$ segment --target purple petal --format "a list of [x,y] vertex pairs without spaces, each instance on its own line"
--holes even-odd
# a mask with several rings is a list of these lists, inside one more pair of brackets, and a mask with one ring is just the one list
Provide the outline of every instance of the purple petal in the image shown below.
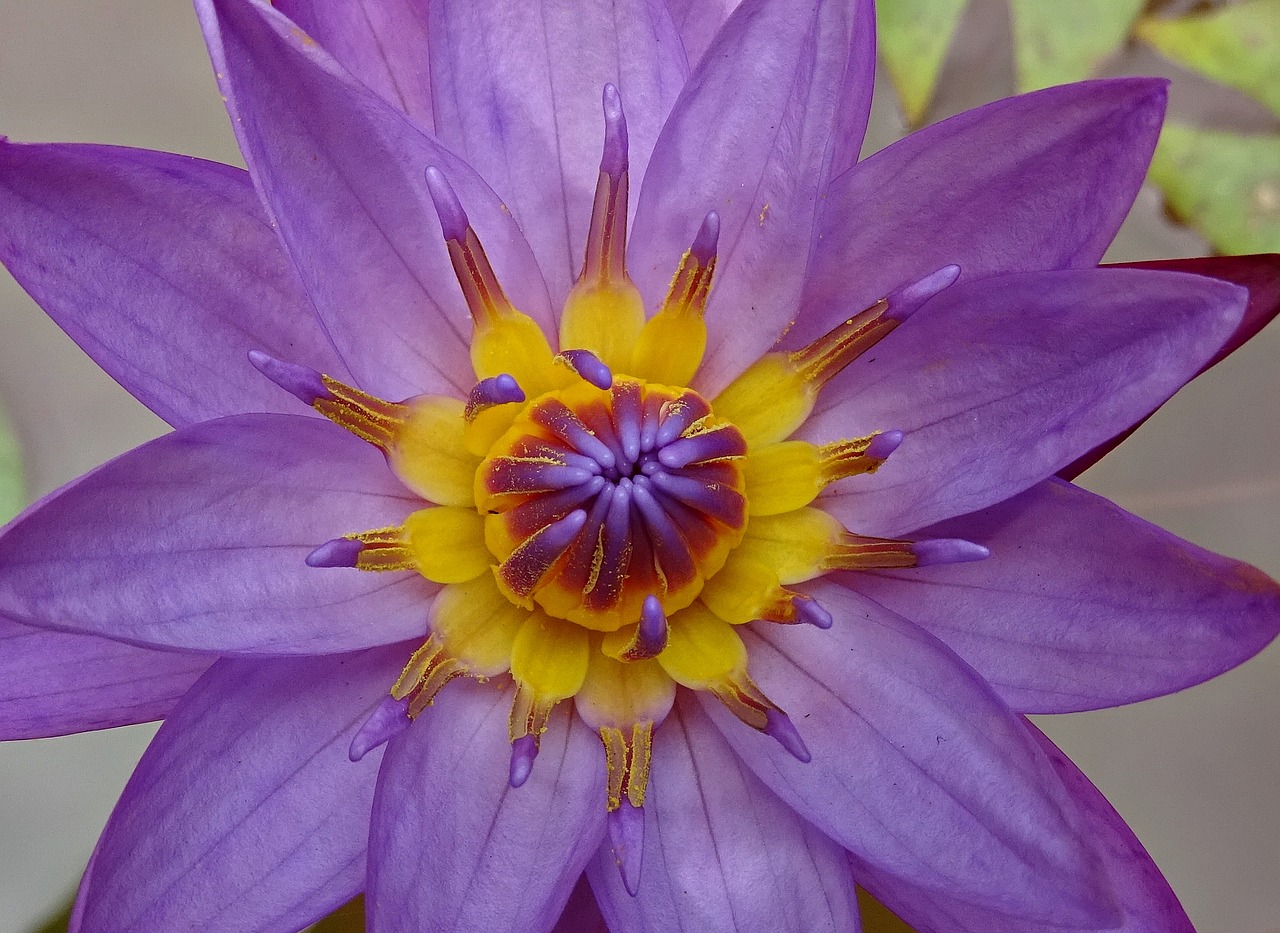
[[377,450],[321,419],[279,415],[248,415],[208,422],[164,436],[103,466],[15,521],[0,539],[0,609],[20,621],[151,645],[224,653],[277,654],[335,653],[423,635],[427,608],[436,588],[416,574],[309,569],[304,560],[317,543],[343,533],[398,524],[418,503],[393,478]]
[[608,846],[603,846],[587,870],[605,918],[614,930],[663,932],[677,930],[783,933],[844,933],[858,929],[855,887],[843,849],[799,818],[747,769],[688,693],[656,733],[645,809],[648,820],[643,870],[637,896],[628,896]]
[[282,15],[256,0],[198,0],[197,6],[215,66],[250,172],[326,328],[361,388],[390,399],[431,391],[465,396],[474,381],[468,355],[471,324],[422,174],[427,165],[441,168],[457,192],[510,299],[552,333],[550,305],[536,263],[514,219],[480,177],[406,117],[356,81]]
[[555,300],[563,300],[582,266],[604,136],[600,93],[607,82],[620,88],[630,138],[631,210],[635,209],[639,185],[660,130],[689,72],[680,40],[662,0],[614,3],[597,0],[568,4],[535,0],[509,0],[480,4],[467,0],[433,0],[431,5],[432,73],[437,129],[441,141],[470,162],[503,197],[530,240]]
[[826,193],[815,255],[796,328],[788,334],[787,345],[801,346],[899,286],[947,263],[959,263],[965,280],[1001,273],[1095,266],[1114,237],[1143,180],[1165,111],[1166,82],[1159,78],[1123,78],[1057,87],[989,104],[914,133],[833,180]]
[[[1280,253],[1248,256],[1205,257],[1118,264],[1122,267],[1164,271],[1177,271],[1208,276],[1248,288],[1249,297],[1243,318],[1228,341],[1200,371],[1205,371],[1220,362],[1251,339],[1280,313]],[[1071,481],[1121,443],[1143,423],[1145,418],[1119,435],[1100,445],[1058,472],[1061,478]]]
[[[1192,925],[1154,862],[1114,809],[1071,761],[1030,723],[1025,723],[1028,732],[1039,742],[1084,817],[1087,831],[1103,859],[1103,869],[1111,885],[1124,920],[1112,928],[1117,933],[1195,933]],[[877,898],[915,928],[922,930],[946,930],[952,933],[1042,933],[1046,929],[1041,922],[1014,917],[932,891],[926,891],[855,861],[858,878]]]
[[564,908],[576,881],[603,837],[605,812],[604,759],[598,738],[563,712],[552,716],[548,731],[542,735],[539,762],[524,786],[513,790],[508,784],[508,717],[513,691],[460,680],[448,687],[414,726],[389,744],[375,799],[367,891],[370,933],[475,931],[520,933],[551,928]]
[[587,879],[585,873],[578,881],[556,925],[550,933],[609,933],[608,929]]
[[1190,544],[1087,491],[1058,480],[1049,480],[1002,504],[937,525],[926,533],[962,533],[990,548],[992,556],[983,563],[844,575],[840,581],[923,627],[948,644],[994,686],[1011,708],[1028,713],[1067,712],[1108,707],[1170,693],[1220,674],[1253,656],[1280,633],[1280,587],[1254,568]]
[[0,615],[0,740],[47,737],[150,721],[165,717],[182,695],[212,663],[213,658],[143,649],[103,638],[29,627]]
[[664,297],[675,267],[709,210],[717,211],[722,222],[716,280],[707,309],[708,351],[694,386],[712,396],[770,347],[795,317],[808,262],[818,203],[835,163],[855,157],[865,129],[874,64],[874,12],[872,0],[830,0],[797,6],[792,0],[767,0],[737,8],[686,86],[660,136],[643,183],[628,258],[631,272],[651,308]]
[[1185,274],[1108,269],[1093,269],[1002,276],[960,283],[945,291],[834,380],[819,399],[819,409],[801,431],[803,438],[820,442],[867,434],[891,425],[907,437],[883,470],[836,486],[820,502],[855,532],[892,537],[954,515],[975,511],[1023,491],[1160,405],[1212,356],[1236,327],[1244,307],[1245,291],[1225,283]]
[[678,29],[691,67],[697,65],[728,18],[742,0],[666,0],[667,6]]
[[1044,754],[989,686],[933,637],[873,603],[833,584],[818,582],[808,588],[833,612],[837,624],[827,632],[807,626],[755,626],[746,634],[754,679],[794,720],[813,756],[809,764],[797,761],[770,738],[745,727],[713,699],[703,703],[736,751],[766,784],[799,814],[878,870],[929,890],[1065,926],[1104,926],[1114,915],[1105,881],[1097,875],[1095,856],[1069,796]]
[[253,930],[259,933],[292,933],[326,914],[361,890],[379,751],[357,764],[348,759],[346,747],[369,709],[397,675],[408,648],[383,648],[343,657],[219,661],[191,691],[160,730],[130,780],[104,832],[82,895],[85,930]]
[[245,411],[303,411],[302,407],[255,373],[245,357],[249,348],[265,349],[345,378],[347,373],[324,333],[254,193],[246,172],[189,157],[124,148],[83,145],[22,145],[0,142],[0,260],[49,315],[104,369],[142,402],[174,426]]
[[274,0],[273,5],[292,20],[314,39],[348,71],[393,106],[406,113],[425,129],[432,130],[433,124],[428,56],[428,34],[426,4],[408,0],[349,0],[338,3],[321,0]]

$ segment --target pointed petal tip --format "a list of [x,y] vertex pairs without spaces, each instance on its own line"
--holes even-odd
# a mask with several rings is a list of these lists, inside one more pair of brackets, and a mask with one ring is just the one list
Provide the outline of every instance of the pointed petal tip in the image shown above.
[[607,818],[607,828],[610,844],[625,887],[629,895],[633,897],[638,895],[642,866],[645,823],[643,807],[635,807],[625,795],[619,807],[609,812]]
[[628,130],[620,92],[613,83],[605,83],[602,94],[602,103],[605,125],[604,145],[600,168],[601,172],[615,178],[628,170]]
[[511,755],[509,769],[509,785],[513,788],[519,788],[527,781],[539,751],[536,738],[531,735],[525,735],[513,741],[511,745]]
[[435,165],[426,167],[424,174],[428,190],[441,225],[443,237],[447,240],[463,241],[469,225],[469,220],[454,190],[445,176]]
[[912,315],[928,301],[955,282],[961,274],[961,266],[954,264],[948,264],[925,276],[892,292],[887,298],[888,308],[885,313],[885,317],[900,322],[904,321]]
[[796,596],[793,601],[798,620],[822,630],[830,629],[833,624],[833,618],[830,613],[811,597],[805,596]]
[[349,750],[349,757],[352,762],[358,762],[374,749],[382,745],[406,729],[411,723],[408,713],[408,699],[398,700],[390,696],[384,696],[353,738]]
[[778,742],[785,750],[802,763],[809,763],[812,759],[811,754],[789,717],[782,710],[770,709],[766,711],[766,724],[763,731]]
[[308,367],[279,360],[262,351],[254,349],[248,351],[247,355],[250,362],[257,370],[278,386],[296,397],[305,404],[310,405],[321,399],[332,399],[332,395],[324,383],[320,373]]
[[720,230],[720,218],[718,212],[712,210],[707,213],[700,226],[690,250],[693,257],[700,263],[705,265],[716,255]]
[[962,539],[929,539],[915,542],[910,547],[916,558],[916,566],[921,567],[979,561],[990,557],[990,551],[987,547]]
[[875,434],[864,453],[866,457],[879,460],[886,460],[899,448],[905,437],[905,432],[895,429]]
[[611,388],[613,381],[613,375],[609,367],[592,352],[584,349],[568,349],[560,352],[556,358],[560,360],[582,379],[599,389],[604,390]]
[[355,568],[363,546],[359,540],[346,538],[336,538],[326,542],[309,553],[305,559],[307,566],[315,568]]

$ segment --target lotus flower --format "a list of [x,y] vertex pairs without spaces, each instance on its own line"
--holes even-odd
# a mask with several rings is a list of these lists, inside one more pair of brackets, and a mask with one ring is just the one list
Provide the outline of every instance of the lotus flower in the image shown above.
[[1196,274],[1096,267],[1139,187],[1163,116],[1165,84],[1148,78],[1089,82],[998,102],[923,130],[858,164],[874,62],[872,0],[746,0],[734,12],[681,2],[316,4],[305,0],[197,0],[197,9],[249,172],[169,154],[93,146],[5,144],[0,150],[0,259],[84,350],[175,429],[39,502],[0,535],[7,736],[45,735],[166,717],[107,825],[81,887],[77,930],[297,930],[364,890],[370,930],[727,930],[858,930],[857,881],[921,930],[1190,929],[1174,895],[1118,815],[1022,714],[1096,709],[1175,691],[1255,655],[1280,629],[1280,589],[1259,571],[1185,543],[1056,476],[1144,419],[1234,339],[1247,306],[1245,289]]

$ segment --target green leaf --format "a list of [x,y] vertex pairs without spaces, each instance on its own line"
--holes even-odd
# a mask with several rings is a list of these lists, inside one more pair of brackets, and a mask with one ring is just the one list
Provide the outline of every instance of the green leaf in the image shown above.
[[1280,0],[1253,0],[1229,6],[1208,14],[1169,20],[1145,19],[1138,26],[1136,34],[1169,59],[1255,98],[1280,114],[1280,25]]
[[21,450],[17,440],[12,431],[4,410],[0,407],[0,524],[4,523],[15,516],[26,504],[26,497]]
[[1011,0],[1013,38],[1019,90],[1023,92],[1084,79],[1093,74],[1101,62],[1115,52],[1123,43],[1134,21],[1144,5],[1144,0]]
[[919,127],[931,101],[947,49],[950,45],[967,0],[877,0],[877,39],[880,55],[901,102],[905,117],[910,125]]
[[1226,253],[1256,253],[1280,251],[1280,135],[1245,135],[1204,130],[1168,121],[1162,132],[1150,170],[1150,179],[1163,190],[1170,212],[1206,236],[1218,251]]
[[864,889],[858,886],[857,893],[862,933],[915,933],[914,929],[907,924]]

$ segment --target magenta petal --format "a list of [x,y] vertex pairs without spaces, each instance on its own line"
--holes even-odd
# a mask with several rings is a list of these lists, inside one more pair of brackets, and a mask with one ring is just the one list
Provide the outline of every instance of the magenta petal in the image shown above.
[[798,5],[791,0],[766,0],[737,8],[686,86],[659,138],[642,187],[628,258],[629,269],[651,308],[664,298],[673,272],[709,210],[718,211],[721,223],[716,281],[707,307],[708,351],[694,385],[711,396],[771,346],[795,317],[809,259],[819,200],[835,163],[856,155],[865,128],[874,63],[874,12],[872,0],[832,0]]
[[212,657],[148,650],[103,638],[29,627],[0,615],[0,740],[47,737],[150,721],[165,717],[177,701],[211,664]]
[[1225,283],[1186,274],[1096,269],[1000,276],[958,284],[942,292],[868,354],[855,361],[823,391],[817,411],[800,433],[815,442],[860,436],[891,427],[905,431],[906,439],[881,471],[833,486],[820,502],[855,532],[892,537],[955,515],[975,511],[1023,491],[1163,403],[1218,350],[1240,320],[1246,292]]
[[932,527],[922,534],[960,534],[991,549],[990,559],[974,564],[844,575],[840,581],[933,633],[973,666],[1015,710],[1028,713],[1056,713],[1101,708],[1167,694],[1213,677],[1252,657],[1280,633],[1280,586],[1256,569],[1190,544],[1087,491],[1058,480],[1049,480],[1002,504]]
[[348,71],[393,106],[405,112],[428,131],[433,127],[429,73],[426,4],[412,0],[275,0],[272,4],[314,39]]
[[753,679],[790,715],[813,755],[809,764],[797,761],[769,737],[745,727],[716,700],[702,697],[704,706],[739,755],[782,800],[868,864],[929,891],[1063,926],[1105,926],[1115,915],[1106,881],[1097,874],[1096,856],[1071,799],[1042,750],[986,683],[936,639],[868,600],[830,583],[815,583],[810,590],[836,617],[834,628],[754,625],[747,635]]
[[893,290],[947,263],[959,264],[966,279],[1001,273],[1095,266],[1119,228],[1143,180],[1159,130],[1165,106],[1166,81],[1149,78],[1124,78],[1056,87],[988,104],[909,135],[834,180],[826,192],[815,254],[799,320],[787,338],[788,345],[801,346]]
[[648,821],[643,868],[637,897],[628,896],[608,845],[602,847],[587,872],[611,929],[655,933],[678,930],[784,933],[844,933],[859,930],[855,888],[844,849],[793,813],[741,762],[690,694],[684,694],[670,717],[656,733],[645,810]]
[[472,0],[435,0],[430,4],[432,79],[439,140],[468,161],[501,195],[528,236],[554,298],[561,302],[581,270],[605,133],[600,98],[606,82],[618,86],[628,126],[632,211],[658,134],[689,72],[680,39],[662,0],[617,3],[595,0],[570,3],[524,0],[477,3]]
[[598,738],[564,711],[553,714],[535,767],[524,786],[513,790],[507,782],[510,750],[507,722],[513,691],[457,680],[412,727],[389,744],[375,799],[367,894],[370,933],[461,933],[528,933],[552,929],[586,863],[603,838],[605,810],[604,759]]
[[330,336],[361,388],[394,400],[427,391],[465,395],[474,381],[468,355],[471,324],[426,187],[424,170],[433,165],[446,175],[459,196],[510,298],[549,332],[554,331],[549,301],[534,258],[515,220],[478,175],[405,116],[355,80],[289,20],[259,0],[198,0],[197,7],[245,159],[282,239]]
[[741,0],[666,0],[666,4],[679,31],[690,65],[697,65],[732,12],[739,4]]
[[[1106,800],[1073,763],[1029,722],[1025,728],[1040,744],[1083,815],[1086,829],[1102,858],[1103,868],[1124,919],[1111,929],[1117,933],[1194,933],[1193,927],[1171,889],[1144,848]],[[932,891],[926,891],[863,864],[857,864],[858,881],[874,893],[879,900],[918,930],[944,930],[955,933],[1045,933],[1043,923],[996,912]]]
[[247,361],[246,352],[257,347],[343,377],[347,373],[328,340],[243,171],[189,157],[125,148],[71,144],[23,145],[0,142],[0,260],[41,306],[96,362],[142,402],[174,426],[245,411],[303,411],[301,406],[257,375]]
[[[1249,296],[1243,318],[1227,342],[1202,368],[1202,372],[1216,365],[1255,336],[1280,313],[1280,254],[1260,254],[1247,256],[1217,256],[1118,264],[1122,267],[1164,271],[1177,271],[1208,276],[1248,288]],[[1143,422],[1138,422],[1122,433],[1090,451],[1057,473],[1062,479],[1071,480],[1078,476],[1126,439]]]
[[309,568],[304,559],[317,543],[344,533],[399,524],[419,503],[399,486],[376,449],[321,419],[280,415],[248,415],[208,422],[164,436],[101,467],[14,522],[0,539],[0,609],[18,620],[145,644],[223,653],[280,654],[334,653],[421,636],[434,586],[416,574]]
[[82,893],[83,927],[86,931],[252,930],[256,933],[294,933],[349,899],[362,888],[371,809],[380,751],[353,765],[345,750],[365,713],[394,680],[409,649],[384,648],[342,657],[219,661],[191,691],[160,730],[132,776],[105,829]]

